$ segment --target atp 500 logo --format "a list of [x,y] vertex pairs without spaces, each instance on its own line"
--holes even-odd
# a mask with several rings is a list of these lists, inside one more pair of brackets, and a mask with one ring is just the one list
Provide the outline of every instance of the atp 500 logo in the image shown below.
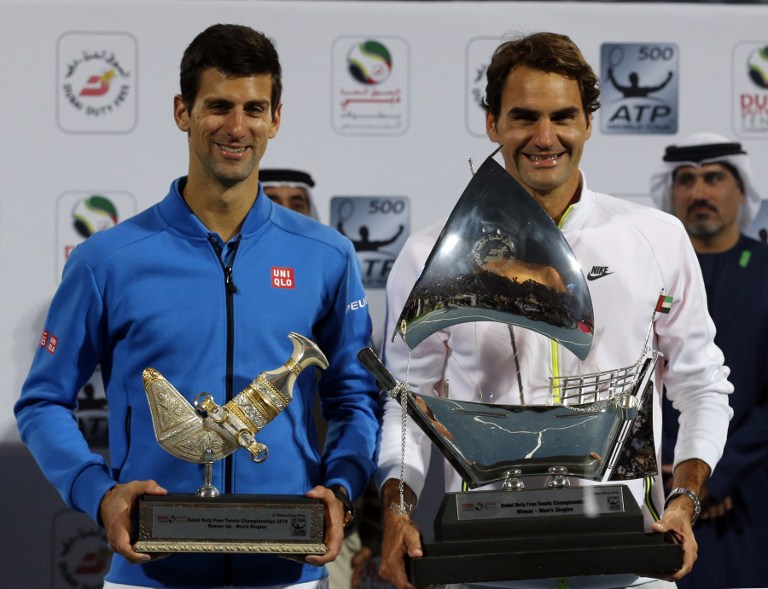
[[58,43],[58,71],[57,114],[58,124],[65,132],[78,133],[120,133],[129,132],[136,126],[137,92],[136,73],[138,52],[136,41],[131,35],[123,33],[68,33],[61,36]]
[[603,107],[600,117],[601,130],[607,134],[673,134],[677,132],[678,122],[678,49],[675,44],[669,43],[640,44],[636,43],[608,43],[601,46],[601,82]]

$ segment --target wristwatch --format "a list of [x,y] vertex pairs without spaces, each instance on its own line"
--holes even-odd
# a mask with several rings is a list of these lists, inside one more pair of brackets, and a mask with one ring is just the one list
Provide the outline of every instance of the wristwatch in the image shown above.
[[701,504],[698,495],[690,489],[683,487],[677,487],[670,492],[665,502],[665,508],[674,497],[681,495],[685,495],[693,502],[694,508],[694,512],[691,524],[694,524],[701,511]]
[[355,515],[355,508],[344,487],[339,484],[333,484],[328,487],[338,499],[342,502],[344,509],[344,518],[343,525],[345,527],[351,522]]

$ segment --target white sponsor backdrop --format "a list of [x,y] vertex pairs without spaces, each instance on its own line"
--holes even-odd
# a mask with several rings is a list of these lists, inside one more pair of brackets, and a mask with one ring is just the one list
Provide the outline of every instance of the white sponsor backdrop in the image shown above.
[[[0,442],[18,441],[12,410],[42,332],[46,308],[57,285],[66,253],[82,239],[71,217],[76,206],[96,225],[112,223],[151,205],[164,195],[172,179],[186,172],[185,136],[173,125],[172,100],[178,89],[178,66],[183,50],[196,33],[216,22],[244,23],[265,32],[276,43],[284,69],[283,122],[263,161],[263,167],[297,167],[310,171],[317,183],[314,193],[322,220],[329,223],[331,198],[352,196],[408,198],[411,232],[449,213],[470,177],[468,158],[479,164],[494,148],[483,134],[484,116],[476,102],[483,89],[482,74],[490,52],[505,35],[546,30],[570,34],[602,77],[612,66],[614,79],[625,87],[636,72],[641,95],[623,97],[616,84],[604,79],[607,102],[598,113],[582,166],[592,188],[647,203],[648,176],[656,169],[665,146],[695,131],[710,130],[741,139],[752,155],[757,185],[767,193],[768,88],[761,88],[748,78],[748,62],[760,59],[755,50],[768,44],[768,7],[700,4],[625,4],[549,2],[361,2],[159,1],[44,2],[0,0],[0,111],[3,145],[0,161],[0,307],[4,337],[0,339],[0,366],[3,376]],[[389,62],[364,57],[373,84],[362,84],[349,73],[347,59],[365,41],[376,41],[379,55],[390,54]],[[370,309],[379,334],[383,315],[383,289],[369,289]],[[99,195],[107,198],[89,209],[82,200]],[[665,87],[643,95],[642,88],[665,83]]]

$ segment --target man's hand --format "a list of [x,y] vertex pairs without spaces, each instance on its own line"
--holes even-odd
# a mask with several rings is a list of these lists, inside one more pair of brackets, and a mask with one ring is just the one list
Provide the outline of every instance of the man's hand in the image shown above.
[[[408,582],[405,566],[405,557],[416,558],[423,556],[419,530],[407,515],[395,513],[389,506],[399,504],[399,481],[390,478],[382,488],[382,551],[379,575],[399,589],[415,589],[413,585]],[[406,501],[411,504],[415,503],[415,496],[411,490],[406,487]]]
[[683,495],[673,498],[665,510],[661,519],[652,525],[652,531],[662,533],[667,533],[676,544],[681,544],[683,551],[683,560],[681,569],[671,575],[660,577],[666,580],[675,582],[681,579],[690,572],[697,557],[698,546],[692,528],[692,520],[693,510],[684,502],[691,503],[687,496]]
[[167,495],[167,490],[161,487],[153,480],[146,481],[134,481],[129,483],[116,485],[106,493],[102,499],[99,510],[99,514],[105,529],[109,545],[114,552],[119,554],[133,564],[141,563],[166,556],[165,554],[148,554],[135,552],[131,544],[132,518],[132,512],[138,497],[144,494],[155,495]]
[[321,566],[335,560],[341,551],[344,538],[344,529],[345,509],[343,504],[328,487],[316,486],[307,493],[307,497],[320,499],[324,505],[325,519],[324,542],[328,551],[323,555],[307,555],[303,561],[316,566]]
[[[694,504],[687,495],[678,495],[670,500],[664,511],[661,519],[652,525],[652,531],[662,533],[667,533],[676,544],[681,544],[683,551],[683,560],[681,569],[672,575],[659,577],[674,582],[681,579],[690,572],[697,558],[698,546],[693,531]],[[672,484],[673,488],[681,487],[688,488],[698,495],[701,495],[711,472],[710,467],[703,461],[696,459],[690,459],[678,464],[674,471]]]

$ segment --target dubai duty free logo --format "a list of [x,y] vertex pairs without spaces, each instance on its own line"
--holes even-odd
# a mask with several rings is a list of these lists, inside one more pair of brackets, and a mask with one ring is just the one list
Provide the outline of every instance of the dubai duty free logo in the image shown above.
[[333,75],[332,92],[332,123],[334,130],[341,134],[364,135],[396,135],[404,133],[409,125],[408,83],[409,77],[409,47],[403,39],[395,37],[353,37],[345,36],[335,40],[332,50]]
[[755,139],[768,138],[768,41],[739,43],[734,49],[732,66],[734,78],[733,113],[733,127],[736,134],[742,137]]
[[136,213],[136,204],[132,195],[122,191],[66,191],[59,196],[57,206],[57,242],[58,278],[62,274],[64,266],[69,256],[76,246],[98,231],[112,227],[121,221]]
[[108,547],[105,531],[83,513],[63,509],[54,516],[52,542],[53,552],[51,565],[53,581],[52,585],[53,589],[90,589],[102,586],[104,577],[109,570],[112,554]]
[[608,134],[675,134],[678,128],[679,64],[679,50],[675,43],[606,43],[601,46],[601,94],[600,127],[602,132]]
[[131,34],[124,33],[72,32],[61,35],[57,45],[57,121],[60,128],[67,133],[129,133],[137,124],[137,80],[138,48],[136,40]]

